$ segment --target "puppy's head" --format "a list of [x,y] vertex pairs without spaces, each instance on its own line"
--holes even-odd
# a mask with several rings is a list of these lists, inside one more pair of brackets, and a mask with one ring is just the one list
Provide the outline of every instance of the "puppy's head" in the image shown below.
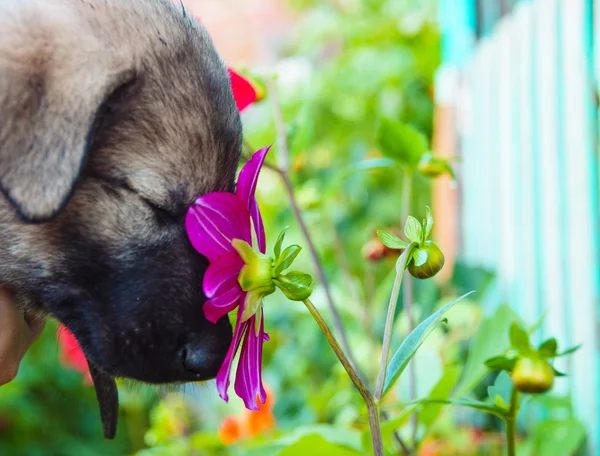
[[110,393],[112,377],[126,377],[152,383],[190,381],[215,377],[231,341],[231,327],[226,317],[214,325],[204,318],[201,282],[207,263],[192,247],[185,232],[184,219],[187,208],[200,195],[213,191],[232,191],[241,147],[241,123],[230,89],[227,73],[204,30],[185,11],[166,0],[34,0],[27,2],[9,0],[0,11],[0,172],[0,283],[9,287],[24,305],[53,315],[76,335],[92,367],[97,387]]

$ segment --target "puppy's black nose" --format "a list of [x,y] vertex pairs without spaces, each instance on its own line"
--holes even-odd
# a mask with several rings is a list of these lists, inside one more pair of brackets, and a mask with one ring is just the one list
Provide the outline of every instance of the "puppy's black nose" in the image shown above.
[[217,348],[203,345],[196,343],[190,343],[184,348],[183,357],[184,366],[187,371],[195,374],[199,374],[203,379],[215,378],[226,356],[227,348],[221,347]]

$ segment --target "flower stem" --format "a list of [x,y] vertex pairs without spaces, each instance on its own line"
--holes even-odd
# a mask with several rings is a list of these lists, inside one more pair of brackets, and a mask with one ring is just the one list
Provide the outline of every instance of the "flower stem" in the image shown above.
[[[403,303],[408,324],[408,331],[409,335],[413,331],[415,326],[413,310],[414,295],[413,282],[413,278],[407,270],[405,273],[406,277],[403,289]],[[404,175],[402,195],[402,218],[401,223],[405,223],[411,211],[413,180],[413,176],[412,171],[406,171]],[[408,367],[409,396],[411,401],[416,400],[417,393],[416,388],[417,379],[416,378],[416,361],[414,357]],[[412,429],[411,438],[413,447],[417,446],[418,417],[416,410],[411,416],[411,425]]]
[[511,393],[510,406],[508,415],[504,419],[506,427],[506,431],[507,453],[508,456],[516,456],[516,421],[518,413],[519,407],[519,393],[517,389],[513,387]]
[[416,245],[415,243],[411,243],[404,251],[398,261],[396,277],[388,306],[388,310],[385,324],[384,335],[381,358],[379,372],[376,385],[375,396],[377,400],[381,399],[384,387],[389,353],[391,342],[393,325],[396,307],[400,289],[406,268],[412,252]]
[[270,79],[267,83],[269,94],[272,101],[275,125],[279,142],[279,167],[275,169],[281,177],[287,192],[295,218],[300,227],[306,241],[320,282],[324,289],[328,307],[333,320],[333,325],[340,340],[341,344],[355,371],[365,384],[366,379],[353,355],[339,314],[334,304],[329,285],[320,260],[316,248],[298,205],[289,175],[289,147],[287,139],[287,134],[284,121],[278,92],[276,84]]
[[371,433],[374,455],[377,456],[384,456],[383,445],[380,426],[379,413],[377,401],[367,388],[357,373],[332,333],[322,316],[310,300],[306,299],[304,303],[324,334],[328,342],[349,376],[354,385],[362,397],[367,407],[369,424]]

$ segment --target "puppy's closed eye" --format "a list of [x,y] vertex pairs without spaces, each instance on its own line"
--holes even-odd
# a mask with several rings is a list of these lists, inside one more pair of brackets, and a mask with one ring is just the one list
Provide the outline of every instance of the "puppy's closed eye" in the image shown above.
[[185,217],[186,211],[179,208],[175,209],[171,207],[167,208],[145,197],[140,195],[140,197],[143,201],[146,204],[150,207],[155,214],[159,222],[171,224],[171,223],[178,224],[182,224]]

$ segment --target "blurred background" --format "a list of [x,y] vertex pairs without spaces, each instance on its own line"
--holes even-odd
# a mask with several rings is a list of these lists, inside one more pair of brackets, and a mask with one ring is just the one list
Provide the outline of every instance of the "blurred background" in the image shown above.
[[[481,363],[506,348],[508,326],[514,318],[538,327],[533,341],[556,337],[561,348],[584,344],[573,357],[557,361],[556,368],[570,375],[556,380],[552,391],[527,403],[520,417],[518,455],[600,455],[600,357],[599,295],[600,291],[597,83],[600,57],[596,43],[600,6],[593,0],[186,0],[185,5],[208,28],[224,60],[234,68],[275,79],[291,154],[290,180],[320,256],[355,357],[369,379],[375,379],[386,309],[393,281],[396,255],[386,250],[373,235],[378,228],[401,230],[406,212],[421,218],[430,204],[436,219],[434,238],[446,255],[446,266],[435,279],[414,282],[414,312],[417,322],[464,291],[477,292],[450,312],[448,328],[433,334],[414,359],[418,397],[438,396],[483,398],[495,377]],[[120,383],[121,417],[117,440],[104,442],[93,389],[57,342],[56,325],[51,323],[25,359],[16,380],[0,389],[0,455],[30,456],[284,454],[338,455],[365,454],[370,450],[364,406],[304,306],[289,302],[279,293],[266,298],[266,328],[272,339],[265,346],[265,381],[270,393],[267,406],[255,414],[244,411],[242,402],[233,397],[228,405],[220,400],[213,383],[161,389]],[[410,388],[403,377],[385,408],[395,420],[383,430],[389,454],[397,454],[391,431],[407,436],[417,435],[420,455],[503,455],[500,421],[469,409],[430,407],[420,413],[416,434],[399,404],[411,400]],[[410,175],[411,198],[402,199],[408,173],[403,167],[389,166],[381,132],[381,118],[407,123],[423,135],[435,156],[452,164],[457,182],[445,173],[435,179],[418,172]],[[289,224],[288,241],[306,246],[278,174],[264,170],[257,193],[270,240]],[[270,96],[243,112],[246,139],[253,149],[275,143],[271,159],[280,156]],[[408,332],[402,297],[392,346],[396,348]],[[322,283],[315,290],[314,301],[329,320]],[[306,249],[296,263],[300,270],[315,271]]]

